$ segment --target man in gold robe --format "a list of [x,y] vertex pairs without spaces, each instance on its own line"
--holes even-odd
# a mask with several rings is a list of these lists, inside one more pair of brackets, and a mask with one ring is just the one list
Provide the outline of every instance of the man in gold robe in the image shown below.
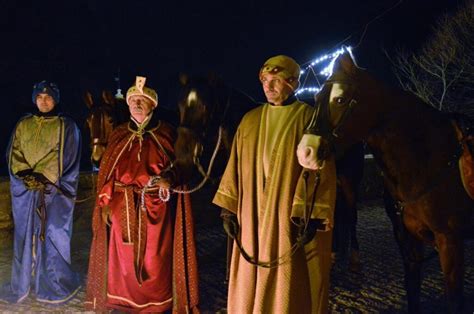
[[230,158],[213,202],[223,208],[222,216],[225,230],[235,241],[231,262],[228,297],[228,313],[324,313],[328,311],[328,296],[333,214],[335,200],[336,180],[334,160],[327,160],[323,168],[316,171],[301,168],[296,155],[297,146],[312,115],[314,108],[296,99],[294,92],[299,85],[300,66],[291,58],[281,55],[268,59],[260,70],[259,77],[268,102],[247,113],[242,120],[235,135]]

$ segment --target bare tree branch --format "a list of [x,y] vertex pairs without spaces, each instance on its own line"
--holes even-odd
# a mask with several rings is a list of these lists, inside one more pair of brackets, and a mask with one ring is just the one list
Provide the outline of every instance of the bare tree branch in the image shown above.
[[402,88],[413,93],[432,106],[441,110],[467,113],[474,117],[474,0],[466,0],[453,15],[444,15],[438,22],[431,37],[417,53],[411,53],[399,48],[394,58],[388,57],[394,66],[395,74]]

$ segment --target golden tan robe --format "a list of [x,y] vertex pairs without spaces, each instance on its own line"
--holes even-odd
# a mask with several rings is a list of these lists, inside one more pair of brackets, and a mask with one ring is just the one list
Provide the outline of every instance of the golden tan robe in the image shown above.
[[[271,156],[266,181],[264,177],[263,157],[267,127],[267,113],[269,104],[258,107],[245,115],[235,135],[230,158],[218,190],[213,201],[217,205],[231,211],[237,215],[240,226],[239,236],[245,250],[261,262],[268,262],[286,254],[295,242],[296,227],[292,222],[292,218],[304,216],[306,204],[310,207],[309,203],[313,192],[314,172],[310,172],[307,191],[302,174],[304,169],[297,163],[296,150],[313,110],[309,105],[299,102],[294,102],[289,112],[285,113],[284,128],[280,128]],[[336,186],[335,165],[333,160],[328,160],[323,170],[322,179],[317,194],[316,203],[310,217],[314,218],[327,219],[329,231],[318,232],[315,238],[302,249],[298,249],[290,259],[281,259],[282,265],[270,269],[251,265],[242,256],[238,248],[234,246],[231,264],[228,298],[228,313],[327,313],[332,231]]]

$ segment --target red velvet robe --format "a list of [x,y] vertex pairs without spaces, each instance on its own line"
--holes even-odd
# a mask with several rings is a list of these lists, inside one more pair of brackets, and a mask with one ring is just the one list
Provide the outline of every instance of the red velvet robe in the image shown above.
[[[134,130],[135,126],[132,122],[119,126],[112,134],[102,160],[99,173],[97,202],[93,217],[93,226],[94,232],[90,260],[86,305],[87,309],[100,310],[114,308],[129,311],[163,312],[173,307],[173,265],[178,259],[181,264],[183,259],[173,258],[173,236],[174,224],[170,204],[159,199],[157,189],[145,193],[145,212],[141,203],[141,190],[146,184],[151,176],[157,175],[170,164],[170,155],[173,150],[173,133],[171,128],[162,122],[153,126],[151,122],[142,137]],[[100,214],[103,206],[109,206],[111,213],[111,225],[108,246],[105,225]],[[196,275],[191,281],[197,292],[197,275],[194,244],[192,240],[192,270]],[[182,229],[174,235],[183,234]],[[185,307],[193,307],[192,302]],[[175,293],[175,305],[178,298]],[[175,269],[181,268],[175,265]]]

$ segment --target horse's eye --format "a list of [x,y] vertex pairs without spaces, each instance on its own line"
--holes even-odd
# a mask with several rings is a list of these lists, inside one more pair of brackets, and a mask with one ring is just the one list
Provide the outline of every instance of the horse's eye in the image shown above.
[[343,97],[339,97],[335,98],[335,103],[341,105],[345,103],[346,101],[347,100]]

